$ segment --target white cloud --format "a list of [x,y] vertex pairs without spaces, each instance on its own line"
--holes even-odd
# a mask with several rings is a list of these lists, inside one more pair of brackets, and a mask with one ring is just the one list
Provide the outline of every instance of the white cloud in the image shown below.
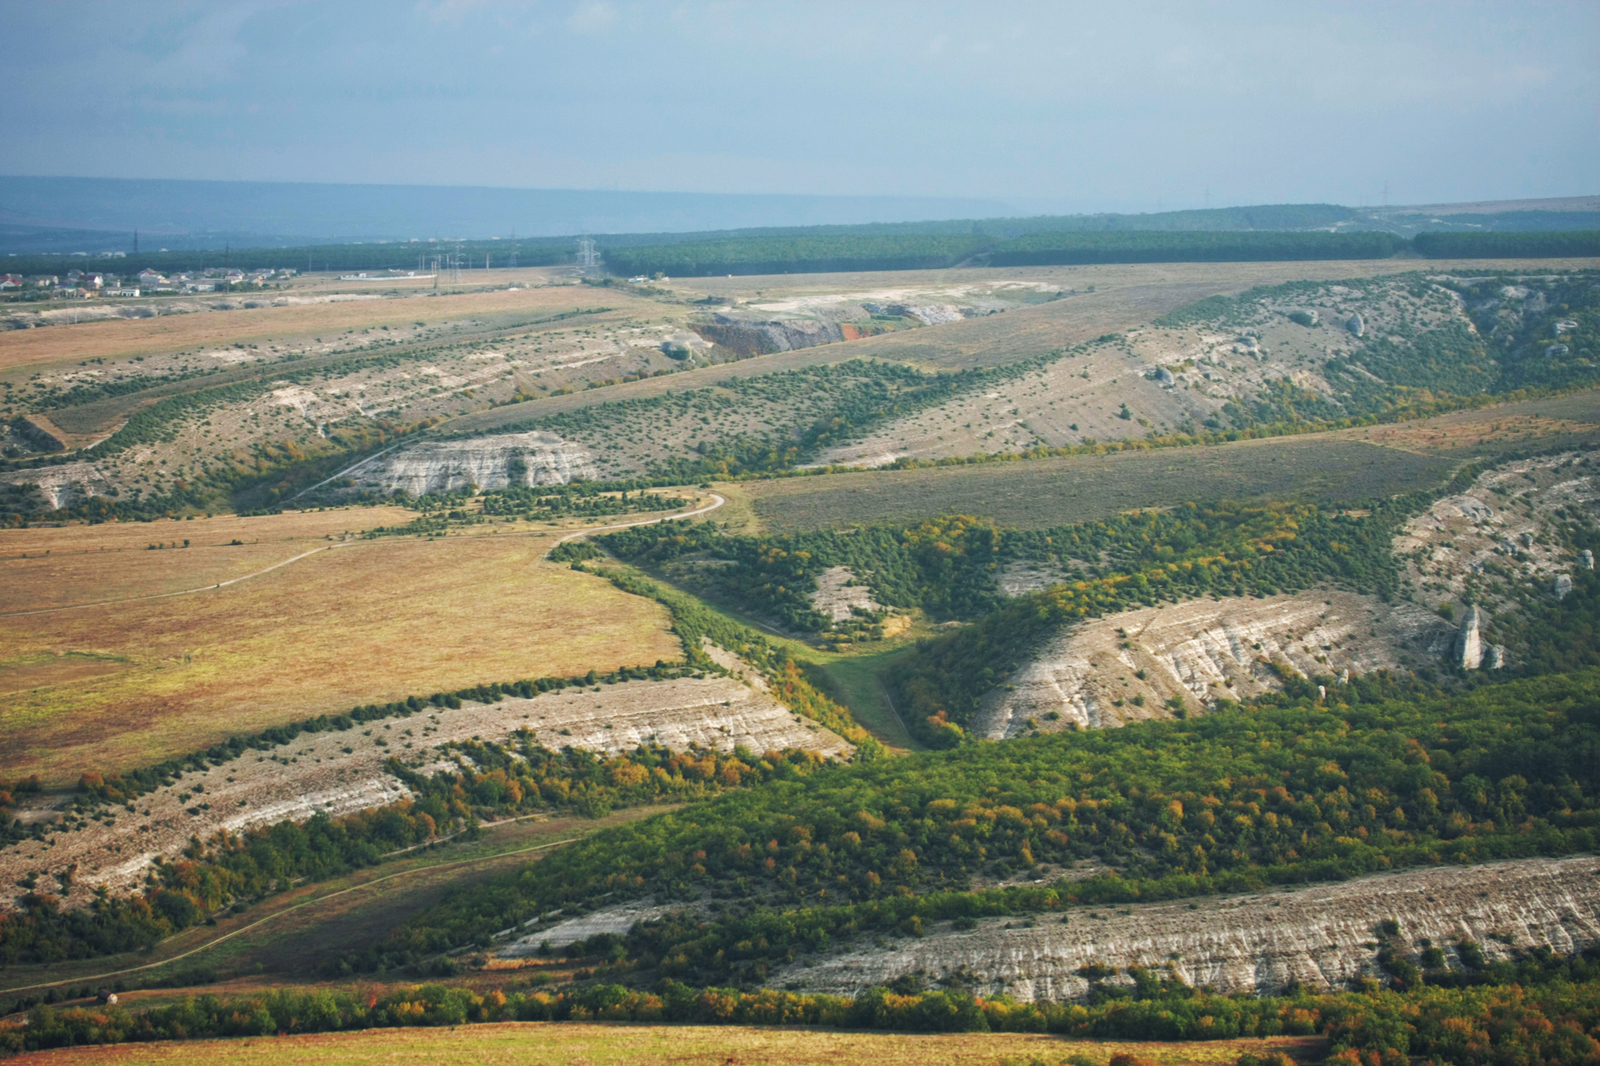
[[606,0],[581,0],[566,21],[567,27],[574,32],[587,35],[602,34],[612,29],[618,21],[618,15],[614,6]]

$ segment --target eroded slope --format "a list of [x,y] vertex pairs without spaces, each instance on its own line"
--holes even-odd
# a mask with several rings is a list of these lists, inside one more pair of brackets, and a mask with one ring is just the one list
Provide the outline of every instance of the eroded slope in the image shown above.
[[[1376,958],[1384,921],[1398,922],[1397,953],[1416,965],[1427,947],[1441,948],[1450,969],[1463,970],[1459,943],[1473,941],[1489,960],[1507,958],[1511,950],[1544,947],[1570,954],[1600,941],[1600,859],[1579,856],[1407,871],[1278,893],[1071,911],[1023,922],[986,919],[969,932],[940,927],[922,939],[906,939],[878,949],[854,950],[782,970],[774,979],[809,991],[848,995],[912,972],[960,983],[982,994],[1006,993],[1022,999],[1063,1000],[1087,996],[1096,967],[1124,971],[1133,965],[1159,971],[1169,966],[1187,983],[1225,993],[1268,994],[1296,981],[1308,987],[1341,989],[1364,977],[1385,978]],[[1133,985],[1124,974],[1105,978],[1107,984]]]

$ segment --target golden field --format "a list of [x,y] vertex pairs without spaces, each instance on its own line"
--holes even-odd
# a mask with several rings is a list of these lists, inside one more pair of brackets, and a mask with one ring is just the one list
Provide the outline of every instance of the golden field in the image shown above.
[[1118,1053],[1128,1053],[1167,1066],[1221,1066],[1232,1063],[1245,1051],[1283,1050],[1292,1053],[1320,1049],[1320,1042],[1303,1040],[1239,1040],[1173,1044],[1085,1041],[1030,1034],[918,1034],[786,1028],[679,1026],[573,1023],[498,1023],[443,1029],[395,1029],[319,1035],[78,1048],[33,1053],[25,1061],[38,1066],[143,1066],[180,1062],[204,1062],[214,1066],[351,1066],[369,1063],[480,1066],[619,1066],[623,1064],[679,1064],[683,1066],[829,1066],[870,1062],[878,1066],[982,1066],[1056,1064],[1077,1055],[1102,1064]]
[[[552,531],[342,540],[346,531],[406,520],[411,515],[383,508],[294,515],[3,531],[0,539],[0,726],[8,740],[0,754],[0,777],[37,773],[50,784],[70,784],[82,771],[110,772],[209,746],[226,736],[350,707],[499,681],[582,673],[682,656],[664,609],[592,577],[541,560],[555,540]],[[183,543],[192,547],[148,550],[148,543]],[[253,573],[236,584],[207,587]]]

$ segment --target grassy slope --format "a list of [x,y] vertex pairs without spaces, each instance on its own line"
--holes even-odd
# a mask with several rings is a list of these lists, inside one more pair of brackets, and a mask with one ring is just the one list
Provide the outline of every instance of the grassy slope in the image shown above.
[[[225,980],[261,973],[292,979],[307,977],[326,958],[356,950],[385,935],[397,923],[438,904],[449,893],[473,885],[493,874],[521,868],[543,857],[543,848],[671,809],[657,806],[626,809],[596,820],[569,815],[490,824],[482,837],[427,849],[343,876],[276,895],[236,915],[224,915],[215,926],[197,925],[162,942],[151,954],[136,953],[43,965],[0,968],[0,997],[40,994],[44,987],[122,981],[135,988],[206,973]],[[152,991],[132,996],[159,1001],[168,993]]]
[[1581,393],[1451,414],[1411,423],[1197,447],[908,470],[890,470],[744,482],[734,489],[741,507],[767,532],[782,533],[884,523],[914,523],[946,513],[973,514],[1009,527],[1030,528],[1097,520],[1126,510],[1222,499],[1306,500],[1336,507],[1416,491],[1438,484],[1463,460],[1543,447],[1585,448],[1600,445],[1600,389]]
[[[364,703],[488,683],[678,658],[679,650],[661,607],[539,559],[555,538],[543,536],[452,536],[444,539],[384,538],[325,552],[221,590],[95,609],[0,617],[0,637],[8,660],[79,653],[113,657],[123,668],[98,678],[35,688],[9,699],[8,740],[0,765],[7,775],[35,774],[65,784],[87,768],[103,772],[145,765],[237,733]],[[35,549],[61,539],[86,555],[10,560],[8,599],[19,608],[63,582],[88,592],[103,578],[128,595],[169,591],[183,574],[171,572],[172,559],[189,551],[93,553],[98,532],[115,546],[127,540],[127,527],[113,525],[4,534]],[[178,531],[203,544],[211,522],[143,528],[166,541]],[[305,536],[283,539],[273,563],[330,542]],[[284,518],[214,520],[228,530],[274,529]],[[231,548],[189,549],[225,557]],[[408,575],[401,589],[390,580],[397,571]],[[367,515],[357,510],[347,521],[355,527]],[[127,578],[136,561],[141,578]]]

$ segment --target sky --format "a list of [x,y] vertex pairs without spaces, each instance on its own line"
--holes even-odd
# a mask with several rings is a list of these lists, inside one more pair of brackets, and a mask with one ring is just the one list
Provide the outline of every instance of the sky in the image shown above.
[[1600,188],[1600,2],[1326,2],[854,3],[423,0],[140,2],[122,4],[7,3],[0,55],[7,100],[0,110],[0,174],[999,199],[1024,211],[1136,211],[1275,202],[1433,203],[1591,194]]

